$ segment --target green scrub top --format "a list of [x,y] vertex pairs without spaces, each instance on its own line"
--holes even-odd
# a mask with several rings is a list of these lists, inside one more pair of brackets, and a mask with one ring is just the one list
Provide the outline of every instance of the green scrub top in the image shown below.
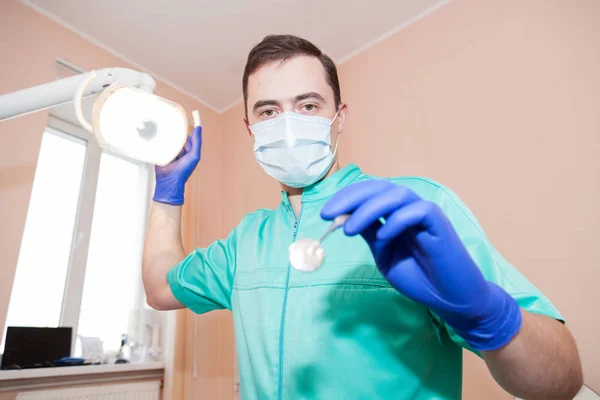
[[[320,209],[330,197],[345,186],[376,177],[364,174],[356,165],[350,165],[303,191],[301,215],[296,219],[285,192],[277,210],[262,209],[247,215],[225,240],[218,240],[205,249],[197,249],[168,272],[168,281],[175,297],[194,312],[203,313],[218,309],[231,309],[234,316],[242,399],[461,399],[462,348],[470,349],[467,344],[427,308],[405,297],[392,288],[378,270],[367,245],[360,236],[347,238],[340,229],[330,235],[323,245],[326,256],[323,267],[312,273],[303,273],[290,267],[287,248],[295,239],[320,237],[331,224],[319,218]],[[499,254],[486,237],[474,216],[455,194],[445,187],[428,179],[416,177],[390,178],[393,183],[409,187],[423,198],[437,203],[447,215],[471,255],[487,279],[499,285],[514,297],[523,309],[562,320],[560,315],[547,298]]]

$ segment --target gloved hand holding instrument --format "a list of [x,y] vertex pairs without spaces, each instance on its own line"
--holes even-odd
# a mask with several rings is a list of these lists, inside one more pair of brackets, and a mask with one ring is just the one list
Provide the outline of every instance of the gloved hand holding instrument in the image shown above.
[[522,323],[521,311],[515,299],[500,287],[486,280],[461,241],[447,217],[436,204],[425,200],[409,189],[385,180],[370,180],[349,186],[339,191],[326,203],[321,212],[322,218],[329,220],[346,213],[352,214],[343,227],[345,234],[350,236],[361,234],[369,246],[379,269],[392,286],[405,296],[427,307],[442,319],[475,350],[488,351],[498,349],[509,343],[519,330]]

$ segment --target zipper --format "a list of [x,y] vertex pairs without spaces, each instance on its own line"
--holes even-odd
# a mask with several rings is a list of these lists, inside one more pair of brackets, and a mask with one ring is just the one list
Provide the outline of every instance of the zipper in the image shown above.
[[[278,359],[279,363],[278,374],[278,400],[283,400],[283,395],[282,391],[283,387],[283,363],[284,343],[285,321],[289,282],[291,271],[291,264],[288,265],[282,309],[280,326],[279,345],[279,354]],[[294,230],[292,242],[295,242],[298,232],[303,209],[303,205],[302,204],[298,218],[297,219],[291,207],[289,200],[286,195],[286,205],[294,219]]]

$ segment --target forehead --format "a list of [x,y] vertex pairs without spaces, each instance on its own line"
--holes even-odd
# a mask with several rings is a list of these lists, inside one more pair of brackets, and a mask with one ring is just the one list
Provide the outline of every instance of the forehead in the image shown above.
[[248,81],[248,105],[250,109],[255,102],[259,100],[286,100],[294,97],[300,94],[311,92],[316,92],[320,94],[328,101],[333,100],[333,91],[327,82],[324,68],[320,60],[315,57],[309,56],[297,56],[282,63],[280,60],[266,64],[249,76]]

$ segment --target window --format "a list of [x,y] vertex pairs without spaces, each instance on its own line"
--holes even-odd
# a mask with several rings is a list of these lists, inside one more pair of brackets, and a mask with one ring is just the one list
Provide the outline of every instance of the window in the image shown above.
[[60,320],[64,289],[66,281],[80,194],[87,144],[84,140],[64,134],[48,127],[43,133],[38,160],[16,271],[7,318],[7,325],[18,326],[28,325],[41,326],[58,326]]
[[101,156],[97,189],[86,270],[78,332],[80,335],[100,337],[106,348],[115,349],[119,347],[121,334],[128,333],[128,325],[131,311],[142,308],[143,295],[140,286],[131,284],[141,280],[141,261],[143,238],[143,231],[139,228],[145,225],[146,211],[143,205],[145,198],[146,184],[148,173],[145,165],[138,164],[104,152]]
[[[137,323],[130,318],[138,309],[147,308],[141,281],[141,257],[150,199],[150,170],[147,164],[136,162],[102,150],[91,135],[72,123],[72,104],[54,108],[42,140],[7,318],[5,326],[72,326],[76,335],[101,337],[105,352],[118,350],[122,333],[132,333],[131,326]],[[3,352],[5,331],[2,342]]]

